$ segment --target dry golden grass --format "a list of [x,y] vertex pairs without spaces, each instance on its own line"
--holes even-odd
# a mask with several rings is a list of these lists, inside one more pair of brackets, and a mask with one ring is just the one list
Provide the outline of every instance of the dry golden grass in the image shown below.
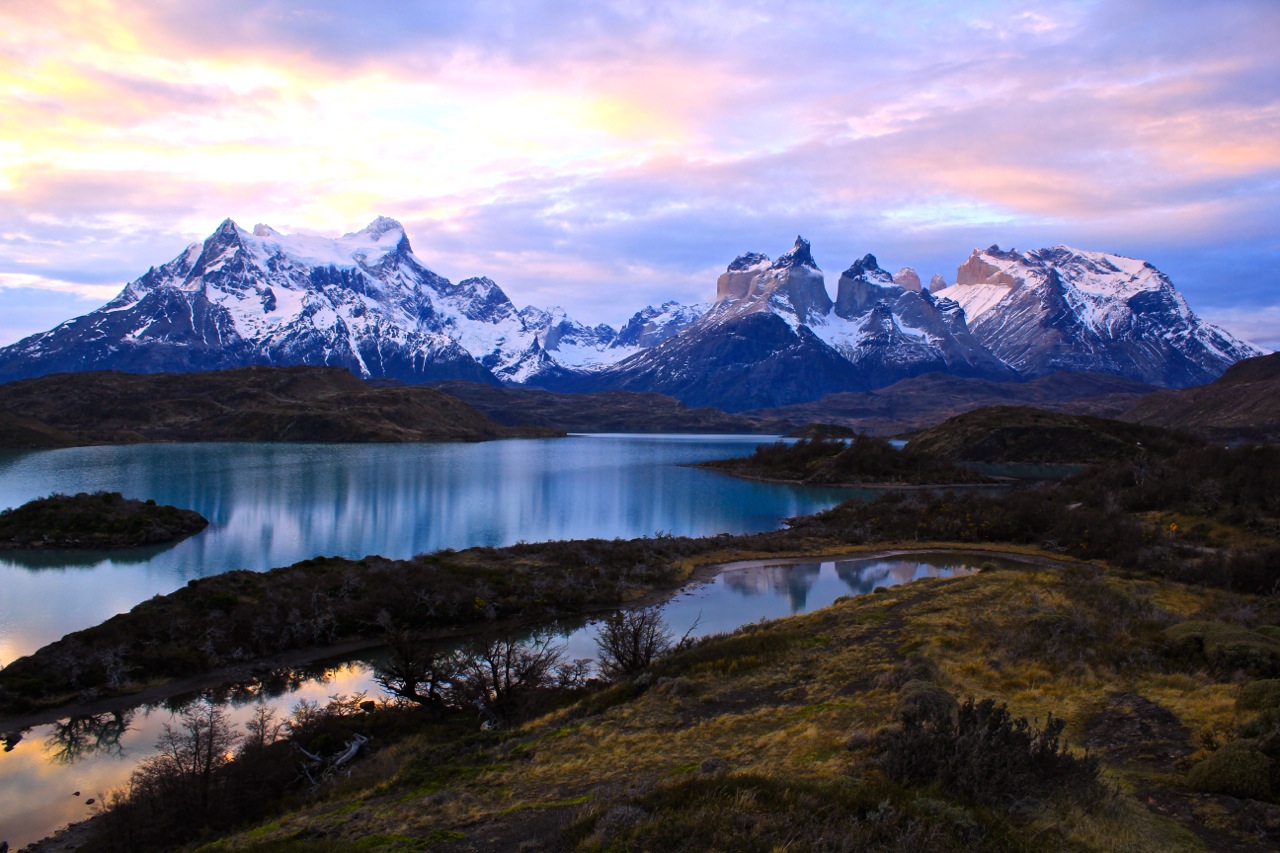
[[[1209,849],[1188,826],[1208,834],[1232,831],[1231,815],[1211,803],[1165,814],[1149,806],[1149,797],[1183,798],[1187,765],[1233,735],[1240,724],[1234,679],[1167,656],[1159,628],[1186,618],[1249,610],[1248,598],[1160,581],[1120,577],[1087,566],[1072,570],[1041,568],[989,571],[962,578],[927,580],[840,602],[825,610],[744,630],[663,662],[654,687],[592,716],[580,705],[566,707],[481,743],[469,757],[455,759],[458,771],[425,785],[411,768],[432,747],[411,741],[385,753],[328,801],[214,846],[219,849],[290,849],[262,844],[309,837],[357,839],[378,836],[417,839],[432,850],[477,849],[509,840],[559,839],[560,849],[629,850],[627,838],[659,838],[666,827],[730,827],[738,816],[767,836],[780,804],[879,795],[907,829],[902,814],[935,827],[944,850],[959,844],[948,832],[977,820],[986,834],[971,849],[985,849],[996,838],[1008,849],[1065,849],[1111,851],[1187,851]],[[909,791],[885,782],[866,749],[847,749],[851,734],[872,732],[892,722],[898,687],[921,672],[957,697],[994,698],[1028,719],[1062,718],[1077,752],[1113,696],[1136,694],[1176,715],[1190,740],[1171,764],[1100,751],[1104,774],[1116,788],[1107,803],[1085,811],[1068,798],[1007,818],[946,801],[937,791]],[[645,814],[610,834],[606,818],[626,806]],[[720,834],[719,849],[732,849],[732,835]],[[862,826],[875,815],[841,817]]]

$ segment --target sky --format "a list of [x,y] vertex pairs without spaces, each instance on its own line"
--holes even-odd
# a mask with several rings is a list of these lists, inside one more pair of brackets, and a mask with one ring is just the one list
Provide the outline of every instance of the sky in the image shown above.
[[833,292],[840,272],[869,251],[890,271],[906,266],[950,279],[974,247],[1033,248],[1062,244],[1144,258],[1168,274],[1200,315],[1267,349],[1280,349],[1280,7],[1278,0],[1155,0],[922,2],[642,2],[601,0],[284,2],[237,0],[0,0],[0,345],[96,308],[151,266],[167,262],[229,217],[246,229],[262,221],[282,232],[339,236],[386,214],[402,221],[419,258],[448,279],[488,275],[519,305],[562,306],[582,322],[619,324],[646,303],[710,301],[717,276],[736,255],[750,250],[777,256],[804,234]]

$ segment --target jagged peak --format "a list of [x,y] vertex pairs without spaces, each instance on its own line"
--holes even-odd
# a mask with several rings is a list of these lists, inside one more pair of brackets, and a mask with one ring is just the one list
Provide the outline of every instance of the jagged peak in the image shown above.
[[280,233],[267,224],[259,223],[254,225],[252,232],[253,235],[260,238],[270,238],[274,237],[278,238],[282,236]]
[[219,224],[211,236],[215,237],[222,236],[238,236],[241,230],[237,224],[228,216]]
[[880,273],[888,277],[888,272],[879,267],[877,259],[873,254],[868,253],[862,258],[853,262],[850,266],[842,275],[851,278],[867,277],[867,273]]
[[745,271],[750,269],[767,267],[771,263],[771,259],[765,254],[753,252],[747,252],[737,257],[728,265],[727,270],[731,272]]
[[820,270],[811,253],[811,246],[809,241],[798,235],[793,247],[773,262],[771,269],[780,269],[804,267],[808,267],[815,270]]

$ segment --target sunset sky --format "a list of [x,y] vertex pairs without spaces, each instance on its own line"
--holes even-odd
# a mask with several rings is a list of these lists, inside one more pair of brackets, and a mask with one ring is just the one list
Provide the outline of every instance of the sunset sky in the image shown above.
[[975,246],[1033,248],[1060,243],[1145,258],[1170,275],[1199,314],[1268,349],[1280,348],[1280,7],[1278,0],[1105,0],[1101,2],[495,2],[250,2],[246,0],[0,0],[0,345],[95,308],[143,272],[209,235],[222,219],[330,236],[360,229],[379,213],[401,219],[420,259],[451,280],[488,274],[519,304],[562,305],[582,321],[618,324],[647,303],[712,299],[717,275],[736,254],[752,249],[776,256],[805,234],[833,292],[840,270],[870,251],[891,271],[905,265],[949,277]]

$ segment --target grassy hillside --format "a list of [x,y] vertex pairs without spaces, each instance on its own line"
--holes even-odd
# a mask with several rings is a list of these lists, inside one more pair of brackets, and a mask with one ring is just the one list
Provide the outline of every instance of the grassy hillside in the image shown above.
[[530,425],[572,432],[621,432],[748,433],[781,431],[785,423],[740,417],[712,407],[690,408],[673,397],[660,394],[625,391],[614,391],[580,394],[562,394],[533,389],[504,388],[457,380],[435,383],[433,387],[464,400],[497,423],[510,426]]
[[914,434],[906,446],[913,451],[949,459],[989,463],[1090,463],[1109,459],[1130,458],[1149,453],[1165,454],[1181,447],[1191,447],[1200,443],[1197,439],[1160,428],[1143,426],[1090,416],[1065,414],[1024,407],[1001,406],[980,409],[951,418],[938,425]]
[[459,399],[425,387],[371,389],[345,369],[312,367],[252,368],[182,374],[131,374],[111,372],[60,374],[0,385],[0,447],[41,447],[162,441],[378,441],[478,440],[516,435],[559,433],[498,426]]
[[1129,379],[1098,374],[1061,372],[1023,382],[1003,382],[938,374],[929,374],[904,380],[887,387],[868,392],[847,392],[830,394],[812,402],[741,413],[752,418],[790,421],[794,423],[826,422],[839,424],[876,435],[897,435],[933,426],[950,417],[979,408],[994,406],[1026,406],[1112,417],[1131,408],[1140,398],[1158,389]]
[[1191,431],[1216,441],[1280,441],[1280,352],[1243,361],[1231,367],[1219,380],[1204,386],[1155,394],[1145,397],[1120,417],[1125,421]]
[[[1275,841],[1276,680],[1280,665],[1275,602],[1168,582],[1118,576],[1089,565],[992,570],[960,579],[923,581],[840,602],[831,608],[704,641],[661,660],[640,678],[562,695],[559,706],[501,732],[479,732],[470,712],[442,719],[390,705],[369,714],[333,709],[329,739],[377,731],[380,747],[345,777],[293,798],[251,829],[197,849],[262,851],[323,850],[769,851],[780,850],[1130,851],[1265,850]],[[104,850],[124,822],[102,826]]]
[[757,447],[750,456],[702,463],[699,467],[711,468],[744,477],[818,485],[872,486],[965,484],[990,482],[985,476],[957,466],[942,458],[909,446],[899,451],[882,438],[856,435],[849,440],[813,437],[790,443],[781,442]]

